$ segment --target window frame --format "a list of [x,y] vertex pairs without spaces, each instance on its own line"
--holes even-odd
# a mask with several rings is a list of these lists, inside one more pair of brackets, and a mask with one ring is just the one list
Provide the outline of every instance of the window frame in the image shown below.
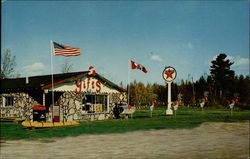
[[[108,113],[109,109],[108,106],[109,108],[108,98],[108,94],[85,94],[85,95],[84,99],[83,97],[81,102],[82,106],[82,111],[85,111],[81,113],[85,114],[87,114],[94,113],[92,114]],[[85,109],[87,108],[84,108],[88,102],[92,106],[96,104],[102,104],[102,112],[94,112],[92,111],[96,109],[92,107],[91,109],[87,110]],[[89,97],[90,99],[87,98]]]
[[3,95],[2,102],[2,107],[5,108],[10,108],[14,107],[14,96],[10,95],[5,95],[4,97]]

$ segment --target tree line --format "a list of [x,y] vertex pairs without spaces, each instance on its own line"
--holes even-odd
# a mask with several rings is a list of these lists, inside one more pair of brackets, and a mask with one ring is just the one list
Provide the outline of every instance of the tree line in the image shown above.
[[[227,106],[232,98],[237,101],[237,105],[245,106],[250,104],[250,80],[249,76],[244,76],[242,75],[236,76],[234,71],[229,68],[234,63],[226,58],[228,56],[223,53],[219,54],[215,60],[211,61],[212,64],[210,68],[210,75],[206,76],[202,76],[195,82],[181,80],[180,84],[172,83],[171,91],[172,101],[178,100],[182,105],[189,106],[198,106],[202,98],[206,98],[206,106]],[[129,86],[129,104],[137,106],[146,105],[150,105],[154,101],[160,105],[167,105],[167,82],[165,85],[153,84],[144,84],[135,80]]]

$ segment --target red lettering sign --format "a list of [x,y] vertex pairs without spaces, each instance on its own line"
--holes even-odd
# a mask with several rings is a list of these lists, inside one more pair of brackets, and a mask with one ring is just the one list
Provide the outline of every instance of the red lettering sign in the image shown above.
[[96,92],[100,92],[101,90],[100,81],[96,81],[96,86],[100,89],[96,89]]
[[89,88],[90,81],[90,77],[88,77],[87,80],[87,88]]
[[89,90],[87,89],[91,89],[93,91],[95,88],[95,91],[99,93],[101,90],[101,82],[97,80],[95,82],[94,80],[92,81],[90,80],[92,79],[88,77],[86,80],[82,81],[82,79],[77,79],[75,82],[76,87],[77,87],[75,91],[78,95],[79,94],[86,89]]
[[77,94],[80,94],[82,87],[82,80],[81,79],[77,79],[75,82],[76,87],[77,87],[75,91]]

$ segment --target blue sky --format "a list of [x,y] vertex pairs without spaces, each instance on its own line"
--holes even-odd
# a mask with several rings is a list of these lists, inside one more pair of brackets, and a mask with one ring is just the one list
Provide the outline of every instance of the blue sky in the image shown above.
[[12,54],[16,56],[17,67],[16,70],[23,76],[43,75],[51,73],[50,68],[50,55],[51,51],[50,40],[69,46],[76,47],[80,47],[82,51],[80,56],[67,58],[58,56],[54,57],[54,73],[60,73],[62,65],[66,60],[73,64],[72,72],[79,71],[86,71],[89,65],[93,65],[96,71],[112,81],[119,84],[122,81],[125,85],[128,81],[128,60],[131,59],[147,68],[149,72],[146,74],[138,70],[131,70],[130,81],[136,80],[146,83],[156,83],[163,84],[162,71],[167,66],[173,66],[177,71],[176,83],[183,79],[190,79],[191,76],[196,80],[204,74],[209,74],[210,63],[219,53],[226,53],[231,61],[235,62],[232,68],[238,74],[249,75],[249,1],[240,1],[41,1],[37,2],[33,1],[6,1],[2,2],[2,54],[5,48],[10,48]]

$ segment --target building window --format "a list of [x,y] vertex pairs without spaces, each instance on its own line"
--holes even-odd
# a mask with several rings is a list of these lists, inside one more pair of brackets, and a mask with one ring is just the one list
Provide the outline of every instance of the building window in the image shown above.
[[100,96],[96,96],[96,104],[100,104],[98,105],[102,107],[100,108],[102,111],[103,112],[107,112],[107,95],[98,95]]
[[82,110],[87,113],[94,113],[107,112],[108,110],[108,106],[107,95],[103,95],[97,94],[99,95],[93,94],[89,95],[86,95],[82,100]]
[[6,107],[10,106],[14,106],[13,102],[14,104],[14,97],[12,96],[5,96],[3,99],[3,106]]

